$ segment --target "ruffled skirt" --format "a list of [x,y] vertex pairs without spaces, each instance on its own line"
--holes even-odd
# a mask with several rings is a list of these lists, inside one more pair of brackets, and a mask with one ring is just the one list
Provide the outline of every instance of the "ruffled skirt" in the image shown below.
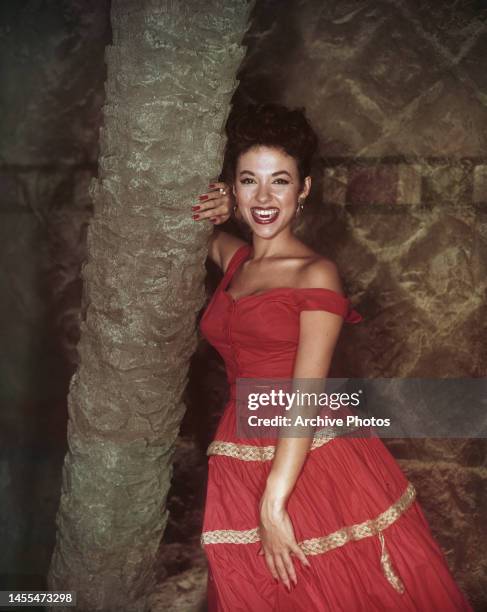
[[416,492],[383,442],[378,437],[356,438],[347,436],[316,443],[309,452],[287,505],[296,538],[312,567],[306,569],[296,557],[292,556],[298,583],[288,591],[282,581],[275,582],[262,555],[257,554],[260,547],[258,507],[272,463],[273,447],[243,445],[229,440],[215,439],[208,449],[209,459],[208,483],[201,541],[208,561],[208,612],[383,612],[387,611],[436,612],[465,612],[473,610],[451,574],[442,551],[434,539],[416,497]]

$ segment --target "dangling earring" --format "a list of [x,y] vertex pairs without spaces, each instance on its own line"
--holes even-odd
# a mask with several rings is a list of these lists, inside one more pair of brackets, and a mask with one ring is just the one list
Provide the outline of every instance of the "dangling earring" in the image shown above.
[[305,197],[302,197],[298,198],[298,205],[296,209],[296,215],[294,216],[297,216],[301,214],[304,208],[304,202],[306,198]]

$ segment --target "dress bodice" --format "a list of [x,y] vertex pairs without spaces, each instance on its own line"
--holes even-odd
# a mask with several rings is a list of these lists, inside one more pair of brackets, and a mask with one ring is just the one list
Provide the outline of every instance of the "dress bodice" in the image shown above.
[[302,310],[325,310],[343,317],[347,323],[357,323],[363,320],[362,316],[353,308],[349,299],[333,290],[322,288],[305,288],[279,287],[235,299],[226,290],[236,270],[250,255],[253,248],[249,245],[243,245],[234,254],[221,281],[208,305],[200,322],[200,329],[203,335],[221,355],[224,360],[229,384],[233,386],[237,377],[256,378],[292,377],[294,365],[299,339],[299,315]]

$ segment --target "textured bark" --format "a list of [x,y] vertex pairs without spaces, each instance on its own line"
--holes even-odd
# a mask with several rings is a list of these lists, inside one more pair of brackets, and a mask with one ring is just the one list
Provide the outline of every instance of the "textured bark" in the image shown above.
[[188,361],[196,346],[195,317],[204,300],[204,265],[209,224],[195,224],[190,217],[190,205],[221,168],[222,130],[235,84],[234,75],[243,54],[241,42],[250,6],[243,0],[216,0],[187,2],[114,0],[112,6],[113,45],[106,49],[108,72],[103,128],[100,134],[99,178],[92,183],[94,214],[88,232],[88,257],[82,271],[84,286],[78,370],[70,382],[68,435],[69,449],[63,469],[62,494],[57,518],[58,534],[48,578],[49,589],[76,590],[79,611],[118,610],[147,610],[146,598],[154,588],[154,561],[167,520],[166,500],[172,473],[171,461],[184,409],[181,397],[187,381]]

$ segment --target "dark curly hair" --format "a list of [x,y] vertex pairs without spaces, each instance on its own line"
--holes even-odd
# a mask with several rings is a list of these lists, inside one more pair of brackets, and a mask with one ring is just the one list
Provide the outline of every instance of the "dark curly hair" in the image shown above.
[[293,110],[276,103],[249,104],[243,111],[231,113],[229,117],[225,128],[227,139],[224,155],[224,165],[222,175],[224,181],[230,184],[234,183],[237,163],[239,156],[255,146],[259,145],[280,148],[296,160],[301,184],[306,176],[310,175],[313,160],[318,148],[318,139],[316,134],[305,116],[305,109],[301,107]]

